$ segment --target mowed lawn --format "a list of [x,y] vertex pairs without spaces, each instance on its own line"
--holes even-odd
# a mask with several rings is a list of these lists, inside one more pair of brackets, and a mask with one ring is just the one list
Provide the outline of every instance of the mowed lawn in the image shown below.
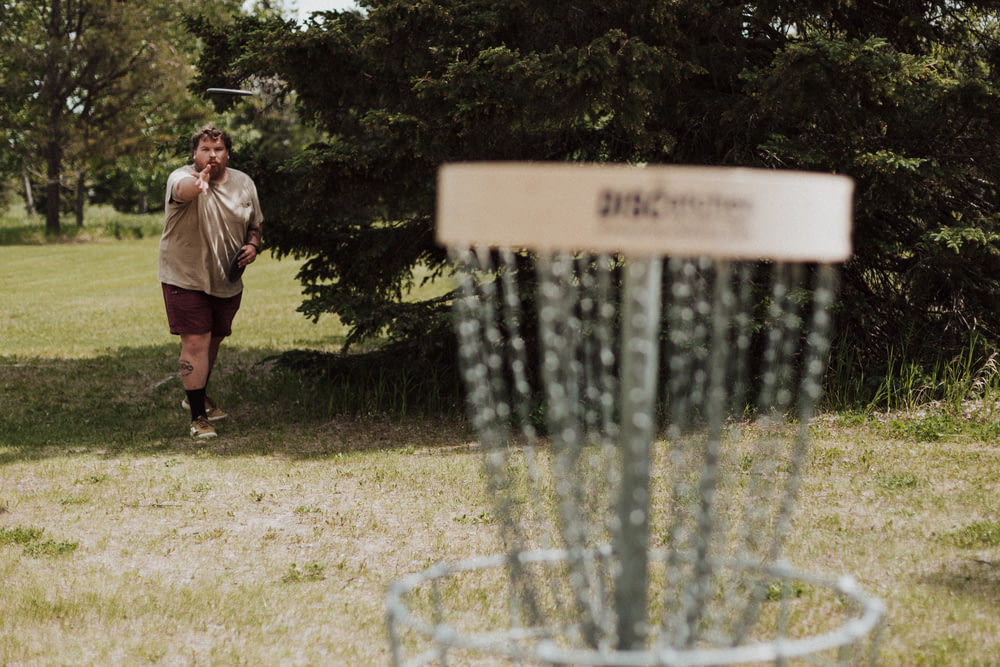
[[[156,279],[158,238],[136,240],[40,245],[0,246],[0,308],[3,314],[4,357],[86,357],[116,349],[145,347],[177,342],[167,331],[160,286]],[[234,326],[233,346],[248,348],[294,349],[301,348],[338,350],[343,341],[344,330],[334,316],[314,324],[296,312],[303,287],[294,279],[298,267],[293,260],[277,261],[267,251],[246,271],[243,305]]]
[[[345,332],[333,316],[313,325],[294,312],[301,300],[295,263],[264,256],[247,271],[245,301],[211,387],[231,416],[209,444],[189,439],[176,371],[176,340],[166,332],[156,269],[156,239],[0,247],[0,580],[0,665],[386,665],[389,661],[384,599],[389,582],[437,563],[500,550],[476,450],[463,419],[453,416],[391,416],[375,413],[339,413],[308,378],[276,368],[270,357],[291,349],[340,350]],[[812,429],[815,440],[787,556],[797,568],[828,576],[851,575],[888,605],[880,665],[985,665],[1000,664],[1000,449],[996,442],[939,434],[890,433],[879,419],[823,414]],[[475,593],[503,606],[502,591]],[[461,604],[468,591],[443,589]],[[447,664],[499,664],[458,659]]]
[[[390,651],[383,618],[388,583],[444,557],[463,557],[479,550],[492,534],[488,525],[464,520],[485,513],[477,466],[462,420],[392,419],[380,414],[348,414],[332,419],[309,379],[275,369],[270,359],[282,351],[301,349],[335,352],[343,345],[344,329],[334,316],[313,324],[295,311],[302,299],[294,261],[277,261],[266,252],[246,271],[244,301],[209,387],[230,414],[213,442],[195,442],[189,437],[180,384],[176,376],[177,340],[167,332],[156,267],[156,239],[0,247],[0,407],[0,579],[0,665],[235,665],[387,665]],[[453,526],[464,534],[452,542]]]

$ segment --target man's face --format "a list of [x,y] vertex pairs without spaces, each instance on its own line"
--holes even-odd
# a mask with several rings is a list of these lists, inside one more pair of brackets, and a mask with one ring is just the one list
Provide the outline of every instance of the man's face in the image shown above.
[[211,165],[211,180],[217,180],[222,178],[228,165],[229,156],[222,138],[214,139],[202,137],[193,156],[195,170],[201,172],[206,166]]

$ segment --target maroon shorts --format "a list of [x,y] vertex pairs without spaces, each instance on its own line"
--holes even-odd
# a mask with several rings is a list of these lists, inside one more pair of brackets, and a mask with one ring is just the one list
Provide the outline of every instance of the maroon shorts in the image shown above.
[[210,333],[217,338],[231,335],[231,324],[241,304],[242,293],[226,298],[212,296],[204,292],[185,289],[162,283],[163,294],[169,327],[172,334],[201,334]]

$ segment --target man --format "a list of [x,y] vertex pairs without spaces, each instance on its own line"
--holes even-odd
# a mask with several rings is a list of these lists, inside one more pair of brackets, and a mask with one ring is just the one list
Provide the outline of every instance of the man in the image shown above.
[[[241,270],[254,261],[259,253],[263,220],[255,184],[248,175],[228,166],[232,146],[229,134],[211,126],[205,126],[192,136],[190,144],[192,163],[172,171],[167,181],[165,224],[159,247],[159,270],[169,327],[172,334],[179,335],[181,345],[179,369],[186,396],[181,405],[191,413],[190,434],[196,438],[210,438],[218,435],[212,422],[227,416],[206,394],[206,389],[222,340],[231,333],[231,323],[240,306],[243,288]],[[237,250],[241,252],[231,271],[230,263]]]

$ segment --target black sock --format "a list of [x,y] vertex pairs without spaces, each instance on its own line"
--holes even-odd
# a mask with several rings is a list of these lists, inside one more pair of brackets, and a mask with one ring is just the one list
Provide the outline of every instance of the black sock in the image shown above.
[[205,404],[206,391],[205,388],[194,390],[186,390],[186,393],[193,421],[201,417],[206,417],[207,415]]

